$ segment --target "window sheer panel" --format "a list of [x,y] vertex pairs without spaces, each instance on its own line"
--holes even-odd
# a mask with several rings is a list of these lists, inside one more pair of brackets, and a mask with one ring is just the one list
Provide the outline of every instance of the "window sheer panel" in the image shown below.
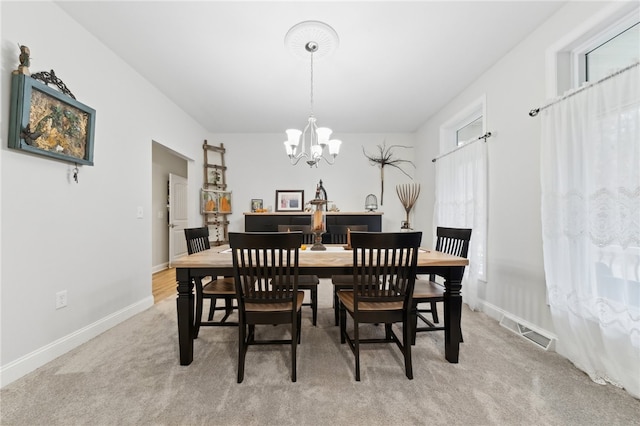
[[541,164],[543,245],[546,278],[550,305],[558,339],[557,349],[598,383],[609,382],[625,388],[636,397],[640,396],[640,66],[636,66],[607,80],[589,87],[549,107],[542,114]]
[[486,280],[485,272],[487,216],[487,152],[486,141],[477,141],[438,159],[436,163],[436,185],[434,213],[434,229],[440,226],[462,228],[472,228],[472,233],[468,252],[469,264],[465,269],[465,274],[462,283],[462,291],[463,301],[468,304],[470,308],[475,310],[479,308],[478,287],[478,280]]

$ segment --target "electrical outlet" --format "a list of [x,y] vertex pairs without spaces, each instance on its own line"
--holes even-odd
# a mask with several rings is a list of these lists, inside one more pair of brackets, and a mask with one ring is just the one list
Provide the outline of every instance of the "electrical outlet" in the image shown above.
[[62,290],[64,291],[57,292],[56,295],[56,309],[60,309],[66,307],[67,305],[67,290]]

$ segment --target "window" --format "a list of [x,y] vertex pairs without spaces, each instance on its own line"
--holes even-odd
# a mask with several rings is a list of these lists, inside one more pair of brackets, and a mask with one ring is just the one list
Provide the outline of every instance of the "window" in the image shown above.
[[547,97],[552,98],[563,94],[567,91],[578,87],[587,82],[597,81],[617,70],[625,67],[640,60],[640,9],[635,2],[614,2],[591,19],[587,20],[580,26],[571,31],[568,35],[547,50]]
[[458,129],[456,132],[456,145],[460,146],[473,141],[477,139],[484,134],[483,129],[484,120],[482,114],[471,122]]
[[486,281],[486,241],[487,219],[487,155],[485,142],[477,140],[487,132],[486,116],[486,95],[482,95],[444,123],[440,129],[440,156],[436,162],[436,197],[434,211],[434,229],[438,226],[464,227],[473,229],[469,251],[470,264],[473,264],[466,279],[467,285],[472,282],[471,287],[467,287],[466,302],[472,305],[477,298],[477,280]]
[[[580,82],[592,82],[597,81],[617,70],[623,68],[640,60],[640,24],[637,20],[633,25],[618,32],[620,27],[626,27],[629,19],[625,19],[621,24],[607,30],[590,43],[591,50],[584,53],[579,52],[580,55],[584,55],[584,60],[578,63],[585,62],[580,71]],[[617,33],[613,37],[608,38],[611,32]],[[598,44],[604,38],[608,39]],[[633,15],[632,18],[636,19]]]
[[470,142],[476,140],[486,132],[486,116],[485,109],[486,97],[483,95],[442,125],[440,131],[440,156]]

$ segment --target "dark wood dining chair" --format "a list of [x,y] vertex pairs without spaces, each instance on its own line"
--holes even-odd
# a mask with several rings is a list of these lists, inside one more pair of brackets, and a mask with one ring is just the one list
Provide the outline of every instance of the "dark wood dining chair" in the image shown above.
[[[239,323],[227,320],[234,310],[235,290],[234,281],[232,277],[209,277],[204,284],[202,278],[195,278],[200,281],[200,285],[195,285],[196,291],[195,332],[194,337],[197,338],[201,326],[234,326]],[[206,250],[210,249],[209,235],[209,231],[208,227],[200,227],[198,228],[186,228],[184,231],[187,244],[187,250],[189,255]],[[202,321],[202,315],[204,299],[209,299],[210,305],[207,322]],[[224,310],[225,314],[220,321],[214,321],[214,313],[219,310]],[[220,299],[224,300],[226,306],[222,307],[218,307],[216,302]]]
[[[243,381],[247,350],[250,345],[291,344],[291,381],[296,382],[296,348],[300,340],[301,320],[301,310],[305,292],[298,290],[298,277],[299,249],[302,242],[302,236],[300,232],[270,233],[239,233],[229,232],[229,238],[233,260],[239,321],[238,384]],[[268,340],[264,339],[260,340],[256,339],[256,325],[277,325],[280,324],[291,324],[291,339]]]
[[[353,289],[338,291],[340,315],[340,327],[341,343],[348,343],[355,357],[355,379],[360,382],[360,345],[367,343],[395,343],[401,351],[404,357],[406,378],[413,379],[411,353],[411,318],[412,296],[415,279],[418,254],[422,232],[370,233],[355,232],[350,235],[353,249]],[[385,338],[360,338],[359,326],[364,323],[385,324]],[[403,338],[401,343],[392,327],[394,323],[401,323]],[[348,334],[346,324],[348,312],[353,321],[353,338]]]
[[[304,303],[304,306],[310,306],[312,310],[312,323],[315,327],[317,323],[318,297],[318,286],[320,282],[318,275],[300,275],[298,281],[298,288],[301,290],[308,290],[310,293],[310,303]],[[310,245],[314,243],[314,235],[311,231],[311,225],[278,225],[278,232],[302,232],[302,244]]]
[[[437,325],[439,321],[437,309],[437,302],[444,302],[444,295],[445,289],[444,285],[436,281],[436,275],[431,274],[427,280],[420,279],[416,279],[413,296],[413,307],[414,315],[412,315],[413,325],[413,334],[412,343],[415,345],[416,333],[426,331],[437,331],[446,329],[443,325]],[[441,252],[457,256],[466,258],[468,254],[469,245],[472,229],[462,228],[456,228],[438,227],[436,234],[437,237],[435,250]],[[429,308],[420,308],[419,304],[425,304],[428,303]],[[432,318],[430,321],[424,314],[430,313]],[[418,327],[418,317],[424,325]]]
[[[353,288],[353,279],[352,275],[332,275],[331,277],[333,288],[333,297],[334,317],[335,325],[339,326],[339,305],[336,291]],[[348,231],[363,232],[368,232],[368,225],[329,225],[330,238],[331,244],[347,244],[347,237]]]

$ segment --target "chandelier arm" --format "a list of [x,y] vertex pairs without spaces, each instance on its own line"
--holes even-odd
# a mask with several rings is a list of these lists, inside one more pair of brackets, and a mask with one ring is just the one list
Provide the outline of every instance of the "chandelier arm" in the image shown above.
[[306,157],[308,156],[304,153],[302,153],[296,156],[292,156],[290,157],[290,161],[291,165],[296,165],[299,163],[302,158]]
[[321,159],[322,159],[330,165],[334,165],[335,161],[336,155],[331,155],[331,159],[329,159],[324,155],[323,155],[318,158]]

